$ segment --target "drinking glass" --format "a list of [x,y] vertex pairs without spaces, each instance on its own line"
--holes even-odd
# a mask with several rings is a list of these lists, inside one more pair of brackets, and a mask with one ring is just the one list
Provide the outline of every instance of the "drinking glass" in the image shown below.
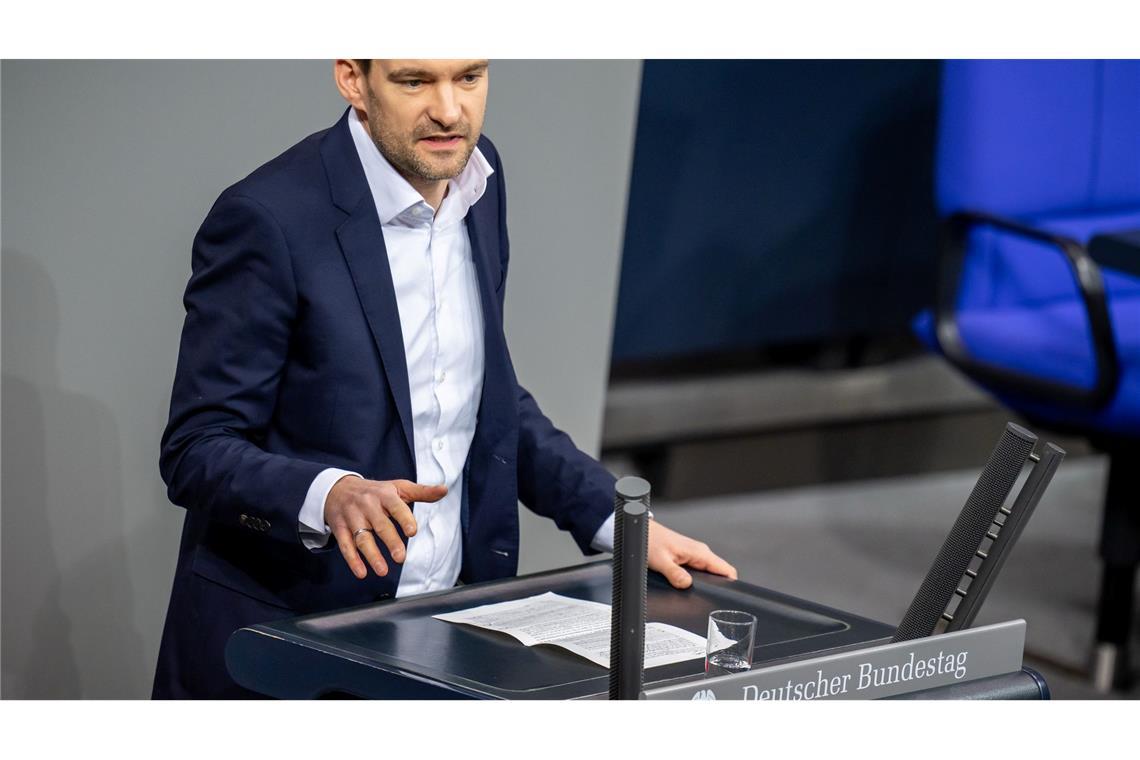
[[705,675],[710,677],[746,671],[751,668],[753,646],[757,620],[756,616],[747,612],[732,610],[715,610],[709,614]]

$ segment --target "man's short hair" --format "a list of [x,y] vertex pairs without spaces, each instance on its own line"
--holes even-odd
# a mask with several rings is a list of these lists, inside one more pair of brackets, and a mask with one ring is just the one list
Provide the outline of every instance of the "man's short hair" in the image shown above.
[[359,66],[364,75],[367,76],[370,74],[371,63],[371,59],[353,59]]

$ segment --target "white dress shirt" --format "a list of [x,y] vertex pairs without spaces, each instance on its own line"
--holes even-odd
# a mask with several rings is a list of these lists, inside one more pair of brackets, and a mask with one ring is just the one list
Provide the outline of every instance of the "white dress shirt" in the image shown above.
[[[461,174],[449,181],[447,193],[436,212],[380,153],[354,109],[349,115],[349,127],[377,210],[396,296],[408,372],[417,479],[420,484],[446,484],[449,493],[437,503],[415,503],[417,533],[409,540],[396,597],[454,587],[462,562],[461,508],[464,466],[474,434],[484,375],[484,322],[470,242],[464,220],[470,207],[482,197],[493,169],[476,147]],[[302,538],[308,548],[324,547],[331,533],[323,518],[325,500],[333,485],[344,476],[360,474],[331,467],[321,472],[310,486],[298,517]],[[592,541],[596,550],[612,551],[612,517],[603,524]]]

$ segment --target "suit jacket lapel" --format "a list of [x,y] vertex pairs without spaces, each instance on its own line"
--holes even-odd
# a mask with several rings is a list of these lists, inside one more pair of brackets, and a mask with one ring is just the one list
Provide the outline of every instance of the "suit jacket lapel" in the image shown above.
[[335,231],[346,261],[371,332],[379,353],[388,384],[392,391],[409,451],[414,462],[413,434],[408,373],[397,302],[381,226],[349,130],[346,110],[341,119],[323,138],[321,148],[334,203],[349,215]]
[[337,229],[337,235],[372,334],[380,354],[384,371],[393,394],[409,450],[414,454],[408,371],[398,309],[391,273],[380,225],[370,198]]
[[498,239],[496,235],[497,213],[489,204],[481,201],[470,209],[466,221],[481,299],[484,322],[484,373],[483,394],[480,406],[477,435],[492,443],[500,437],[501,414],[487,414],[488,410],[503,410],[511,408],[514,385],[510,377],[508,356],[504,336],[501,306],[495,292],[498,273]]

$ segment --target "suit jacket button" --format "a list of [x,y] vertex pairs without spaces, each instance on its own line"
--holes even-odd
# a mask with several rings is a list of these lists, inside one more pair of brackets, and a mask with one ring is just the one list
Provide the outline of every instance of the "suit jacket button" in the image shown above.
[[270,527],[270,523],[266,520],[261,520],[261,528],[263,532],[268,532]]
[[239,523],[244,527],[248,527],[249,519],[246,514],[241,514],[239,518]]

